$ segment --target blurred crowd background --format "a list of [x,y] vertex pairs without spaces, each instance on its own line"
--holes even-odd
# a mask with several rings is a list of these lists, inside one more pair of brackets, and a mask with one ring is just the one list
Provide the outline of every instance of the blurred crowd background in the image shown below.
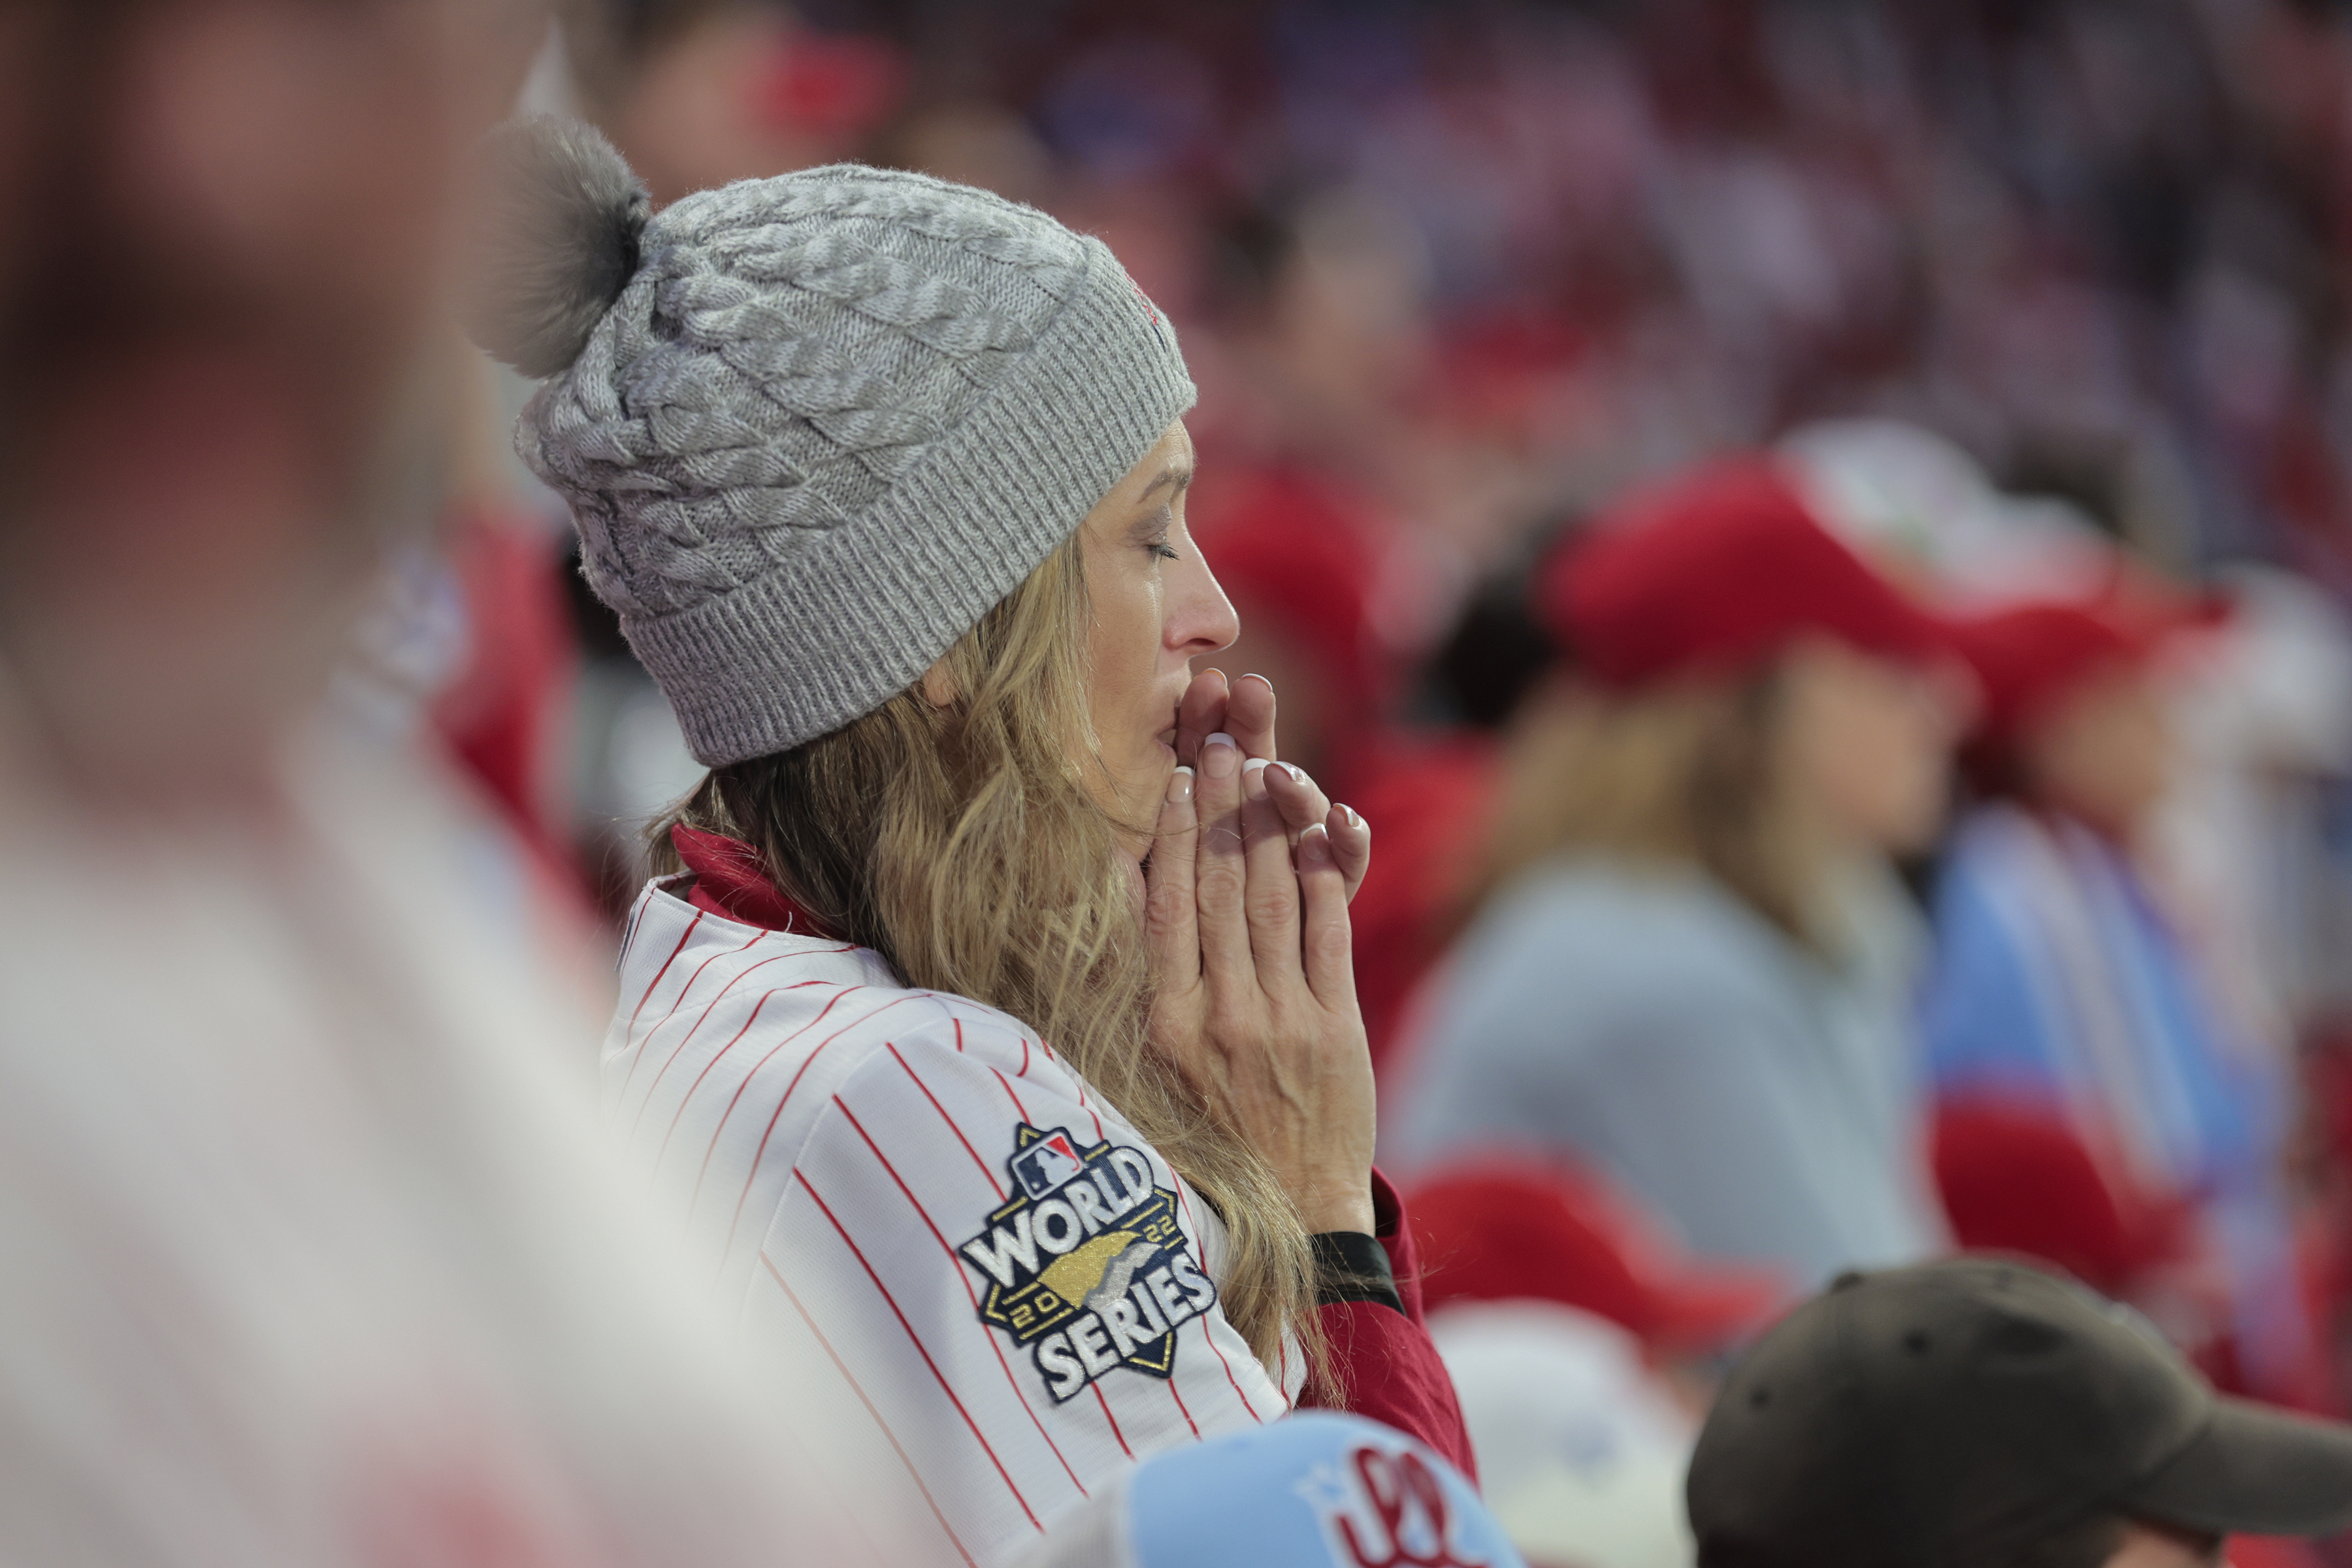
[[[1412,1172],[1491,1500],[1538,1562],[1677,1562],[1680,1459],[1706,1388],[1744,1333],[1839,1268],[1977,1245],[2033,1252],[2133,1302],[2231,1386],[2322,1412],[2352,1399],[2352,8],[2310,0],[1488,0],[1480,3],[1004,0],[568,0],[527,99],[598,122],[664,202],[723,181],[856,158],[986,185],[1104,237],[1176,327],[1201,388],[1192,526],[1246,627],[1226,665],[1275,681],[1286,750],[1375,824],[1376,867],[1357,910],[1360,980],[1383,1079],[1384,1158]],[[484,847],[482,873],[553,927],[614,921],[643,877],[639,826],[697,780],[662,700],[576,574],[566,519],[503,450],[524,386],[483,368],[450,445],[448,527],[401,563],[348,685],[354,710],[445,742],[515,833]],[[1950,783],[1838,836],[1836,875],[1780,907],[1712,844],[1705,803],[1675,832],[1558,802],[1592,776],[1696,799],[1731,739],[1775,747],[1817,690],[1833,758],[1771,787],[1861,795],[1914,762]],[[1528,894],[1536,871],[1631,850],[1648,876],[1676,858],[1744,927],[1604,887],[1592,920]],[[1617,648],[1593,618],[1717,617],[1752,600],[1775,634],[1726,659],[1669,647],[1633,683],[1594,673]],[[1644,1089],[1612,1051],[1698,1029],[1723,963],[1761,986],[1722,1038]],[[1629,568],[1689,591],[1595,608],[1572,563],[1589,538],[1651,530],[1665,541]],[[1497,1067],[1465,1043],[1598,1007],[1584,973],[1607,977],[1619,1034]],[[1932,658],[1873,645],[1853,605],[1884,588],[1955,630]],[[1558,1091],[1584,1110],[1544,1133],[1477,1109]],[[1790,1101],[1780,1155],[1728,1152],[1779,1095]],[[1865,563],[1862,587],[1815,562],[1820,534]],[[1818,1049],[1825,1061],[1750,1079],[1759,1053]],[[1823,642],[1869,654],[1861,671],[1798,656]]]

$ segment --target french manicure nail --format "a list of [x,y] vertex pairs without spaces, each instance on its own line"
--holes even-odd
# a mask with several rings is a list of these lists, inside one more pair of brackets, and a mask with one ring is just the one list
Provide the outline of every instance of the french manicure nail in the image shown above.
[[1300,834],[1297,847],[1302,862],[1318,864],[1331,861],[1333,853],[1328,834],[1320,824],[1311,826]]
[[1169,804],[1181,805],[1192,800],[1194,788],[1194,775],[1192,768],[1180,765],[1174,769],[1169,783],[1166,797]]
[[1274,690],[1273,684],[1268,677],[1254,672],[1247,672],[1241,678],[1246,679],[1255,679],[1266,686],[1269,691]]
[[1284,771],[1296,784],[1305,785],[1310,782],[1304,770],[1295,764],[1287,763],[1278,763]]
[[1263,769],[1268,765],[1267,759],[1252,757],[1245,760],[1243,764],[1244,773],[1254,773]]
[[1230,734],[1220,731],[1207,736],[1201,746],[1200,763],[1202,770],[1208,777],[1222,780],[1233,778],[1239,770],[1241,760],[1239,748]]
[[1255,801],[1266,799],[1267,790],[1265,779],[1266,762],[1263,759],[1252,758],[1243,763],[1244,793],[1246,799]]
[[1349,823],[1351,827],[1361,829],[1364,826],[1363,818],[1350,806],[1343,805],[1339,808],[1345,813]]

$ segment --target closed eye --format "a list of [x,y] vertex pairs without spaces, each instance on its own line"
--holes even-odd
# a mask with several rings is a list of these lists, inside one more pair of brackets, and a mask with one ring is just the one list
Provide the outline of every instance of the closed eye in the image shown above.
[[1130,537],[1157,559],[1171,561],[1180,557],[1168,542],[1176,521],[1173,507],[1164,504],[1139,521],[1132,530]]

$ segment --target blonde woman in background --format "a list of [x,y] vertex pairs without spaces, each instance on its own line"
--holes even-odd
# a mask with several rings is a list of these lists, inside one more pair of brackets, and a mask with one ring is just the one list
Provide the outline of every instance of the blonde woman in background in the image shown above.
[[1372,1173],[1373,1083],[1349,966],[1347,900],[1370,858],[1369,828],[1275,756],[1272,689],[1190,667],[1235,637],[1234,616],[1184,530],[1192,389],[1171,328],[1103,247],[1016,203],[921,176],[843,164],[695,194],[649,217],[644,191],[593,132],[545,121],[516,127],[488,156],[509,193],[482,333],[510,363],[550,379],[520,423],[525,457],[572,505],[587,574],[670,700],[708,778],[667,825],[670,865],[634,910],[605,1063],[610,1102],[709,1259],[714,1285],[762,1335],[833,1365],[872,1420],[840,1433],[841,1463],[911,1477],[939,1560],[1001,1563],[1144,1456],[1278,1418],[1297,1402],[1352,1405],[1471,1465],[1452,1392],[1421,1323],[1399,1207]]
[[1431,992],[1391,1122],[1396,1154],[1417,1168],[1502,1150],[1569,1159],[1599,1172],[1665,1220],[1699,1253],[1780,1266],[1794,1286],[1812,1286],[1846,1266],[1915,1260],[1945,1244],[1924,1161],[1918,1056],[1906,1018],[1916,918],[1886,869],[1888,855],[1924,848],[1938,830],[1956,721],[1942,631],[1817,524],[1774,468],[1740,459],[1688,475],[1628,504],[1566,547],[1539,584],[1546,613],[1579,664],[1530,699],[1507,745],[1483,898]]

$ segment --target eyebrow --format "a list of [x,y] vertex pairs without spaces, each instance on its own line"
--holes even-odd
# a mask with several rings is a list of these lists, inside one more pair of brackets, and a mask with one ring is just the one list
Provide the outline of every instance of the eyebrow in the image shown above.
[[1192,482],[1195,471],[1192,466],[1171,466],[1165,468],[1148,484],[1139,499],[1139,503],[1149,500],[1164,487],[1172,486],[1176,491],[1183,491]]

